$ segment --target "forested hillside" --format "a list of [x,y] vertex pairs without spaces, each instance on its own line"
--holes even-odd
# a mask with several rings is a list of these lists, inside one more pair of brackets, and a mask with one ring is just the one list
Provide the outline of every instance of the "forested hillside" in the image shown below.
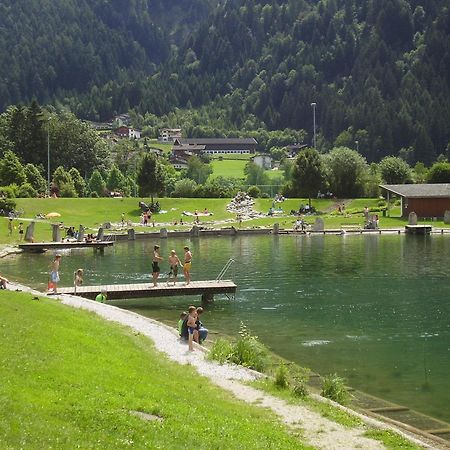
[[[54,0],[47,2],[31,0],[4,0],[0,4],[0,108],[21,102],[29,102],[34,97],[41,103],[52,101],[64,101],[66,96],[77,96],[105,85],[113,79],[125,89],[130,83],[154,73],[158,64],[166,60],[170,54],[170,44],[183,39],[197,21],[207,16],[209,12],[209,0],[179,0],[172,2],[161,0]],[[121,95],[119,104],[113,106],[122,110],[128,108],[128,102],[138,103],[141,99],[133,95],[133,89],[127,89]],[[110,116],[112,111],[107,102],[102,102],[103,107],[93,111],[83,111],[83,115],[95,115]]]
[[237,134],[258,129],[305,129],[308,133],[307,142],[311,143],[313,122],[311,103],[315,101],[319,150],[327,151],[334,145],[343,145],[358,149],[369,161],[377,161],[389,154],[399,154],[409,162],[422,161],[427,164],[446,151],[450,138],[450,11],[447,0],[229,0],[177,0],[91,1],[57,0],[38,6],[31,0],[1,2],[0,11],[1,72],[0,81],[1,106],[37,98],[64,104],[80,117],[101,120],[110,118],[112,114],[133,108],[144,124],[146,113],[161,116],[182,109],[201,109],[202,123],[194,124],[205,129]]

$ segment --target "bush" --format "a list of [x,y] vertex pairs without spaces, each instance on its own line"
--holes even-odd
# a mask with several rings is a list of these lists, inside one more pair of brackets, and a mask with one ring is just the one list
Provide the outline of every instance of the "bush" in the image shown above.
[[334,401],[343,405],[346,404],[349,398],[349,394],[345,386],[344,379],[340,377],[336,374],[330,374],[332,375],[325,376],[322,381],[322,390],[321,395],[324,397]]
[[255,198],[256,198],[260,197],[261,193],[261,191],[259,187],[255,186],[250,186],[247,191],[247,193],[250,197]]
[[90,197],[93,198],[99,198],[99,194],[95,191],[93,191],[90,193]]
[[239,331],[240,337],[235,343],[232,343],[223,339],[219,339],[214,345],[209,355],[210,358],[222,363],[228,362],[240,365],[258,371],[263,372],[267,365],[269,353],[266,347],[260,342],[256,336],[252,336],[247,330],[245,326],[241,322],[240,333]]
[[18,189],[17,185],[13,184],[11,185],[0,187],[0,189],[1,197],[12,198],[16,198]]
[[73,198],[78,197],[78,195],[73,184],[73,182],[67,182],[69,183],[62,182],[60,185],[59,196],[65,198]]
[[274,384],[279,387],[283,389],[285,389],[289,387],[289,371],[285,364],[281,363],[277,368],[275,374]]
[[233,346],[230,342],[223,338],[219,338],[218,340],[214,342],[209,354],[208,358],[217,361],[222,364],[230,360],[233,350]]
[[17,197],[22,198],[33,198],[37,197],[37,192],[30,183],[23,183],[18,189],[17,193]]
[[16,207],[16,203],[13,199],[9,198],[0,198],[0,215],[7,215],[11,212],[14,211]]
[[231,362],[253,369],[260,372],[263,372],[267,365],[268,357],[268,349],[259,341],[257,337],[250,334],[243,323],[241,323],[240,332],[239,331],[240,337],[236,343],[235,343],[231,357]]
[[302,398],[306,398],[309,394],[306,384],[306,380],[304,379],[294,379],[294,382],[291,387],[293,392],[295,396]]

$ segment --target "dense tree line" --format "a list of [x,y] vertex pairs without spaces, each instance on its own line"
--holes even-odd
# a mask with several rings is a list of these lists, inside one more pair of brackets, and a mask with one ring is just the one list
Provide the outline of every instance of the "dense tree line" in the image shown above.
[[[57,0],[49,2],[37,2],[33,0],[4,0],[0,5],[0,108],[4,110],[8,105],[28,102],[35,97],[42,103],[63,101],[67,95],[75,96],[91,90],[95,93],[98,87],[108,86],[113,90],[120,85],[120,91],[114,99],[115,104],[105,97],[101,100],[96,98],[93,110],[88,103],[83,106],[87,115],[103,115],[110,118],[114,107],[123,112],[132,104],[140,100],[138,88],[130,86],[130,82],[150,75],[155,71],[156,65],[166,60],[170,54],[170,44],[182,40],[190,26],[209,13],[209,0],[179,0],[167,3],[163,0]],[[108,83],[111,79],[117,83]]]

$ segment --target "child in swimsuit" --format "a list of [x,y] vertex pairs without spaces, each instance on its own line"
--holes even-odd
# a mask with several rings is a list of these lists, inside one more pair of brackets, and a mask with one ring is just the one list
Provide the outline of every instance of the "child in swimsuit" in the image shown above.
[[82,270],[81,268],[77,270],[75,274],[75,285],[78,286],[82,286],[83,282],[83,268]]
[[187,324],[188,328],[188,345],[189,351],[194,351],[193,345],[194,335],[194,334],[196,330],[196,322],[197,318],[196,307],[194,306],[190,306],[188,310],[189,315],[188,316]]
[[169,264],[170,266],[170,270],[168,282],[173,281],[173,285],[175,285],[177,279],[178,271],[178,266],[181,265],[181,262],[176,254],[175,250],[171,250],[171,254],[168,259]]

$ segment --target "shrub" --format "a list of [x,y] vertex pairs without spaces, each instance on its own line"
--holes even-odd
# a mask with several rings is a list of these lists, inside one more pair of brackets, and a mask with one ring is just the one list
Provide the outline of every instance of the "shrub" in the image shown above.
[[10,212],[15,210],[16,206],[16,202],[10,198],[0,198],[0,215],[8,215]]
[[344,379],[340,377],[336,374],[331,374],[324,377],[322,381],[322,390],[321,395],[326,398],[330,399],[338,403],[343,404],[347,402],[349,398],[349,394],[346,388],[344,383]]
[[282,364],[279,364],[275,372],[275,375],[274,384],[279,387],[283,389],[285,389],[289,387],[289,371],[285,364],[281,363]]
[[65,182],[61,182],[59,186],[59,193],[60,197],[69,198],[73,198],[78,196],[74,186],[73,181],[66,183]]
[[294,372],[290,383],[290,385],[293,393],[298,397],[304,398],[308,396],[309,393],[307,387],[307,383],[309,375],[309,369],[302,369]]
[[241,323],[239,339],[234,343],[232,343],[223,339],[220,339],[214,344],[209,356],[212,359],[216,360],[221,363],[228,362],[236,364],[262,372],[266,368],[269,356],[269,353],[266,347],[260,342],[256,336],[252,336],[247,330],[245,326]]
[[255,186],[250,186],[247,191],[247,193],[250,197],[254,198],[258,198],[261,194],[261,191],[259,187]]
[[17,193],[17,197],[22,198],[33,198],[37,197],[37,192],[30,183],[23,183],[18,189]]
[[18,197],[17,196],[18,186],[15,184],[11,184],[11,185],[0,187],[1,197],[14,198]]
[[243,323],[241,323],[240,332],[239,331],[240,337],[234,346],[231,358],[231,362],[253,369],[260,372],[263,372],[267,365],[268,357],[268,349],[258,340],[257,336],[252,336],[248,331]]
[[90,197],[93,198],[99,198],[99,194],[95,191],[93,191],[90,193]]
[[217,361],[222,364],[230,360],[233,350],[233,346],[230,342],[223,338],[219,338],[218,340],[214,342],[207,358]]

